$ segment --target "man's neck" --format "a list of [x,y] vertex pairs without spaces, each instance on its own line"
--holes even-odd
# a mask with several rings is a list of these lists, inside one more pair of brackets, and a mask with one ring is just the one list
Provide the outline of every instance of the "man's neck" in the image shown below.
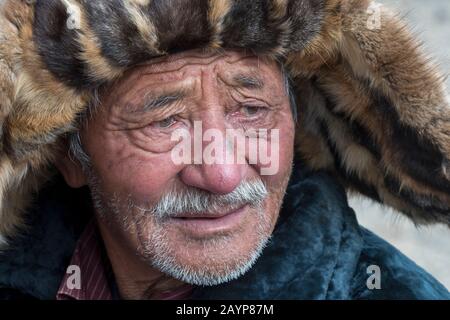
[[121,298],[127,300],[162,299],[169,293],[186,286],[186,284],[176,279],[172,278],[153,268],[143,261],[126,245],[124,241],[121,241],[120,232],[116,232],[109,226],[104,226],[105,222],[98,222],[99,228],[114,274],[116,282]]

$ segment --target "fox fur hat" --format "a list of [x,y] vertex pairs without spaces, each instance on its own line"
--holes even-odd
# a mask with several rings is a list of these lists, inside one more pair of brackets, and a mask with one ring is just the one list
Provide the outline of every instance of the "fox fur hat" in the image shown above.
[[369,0],[0,0],[0,117],[1,121],[0,170],[0,237],[4,240],[13,236],[16,230],[24,224],[23,215],[33,196],[51,175],[51,164],[58,152],[58,143],[64,135],[76,129],[77,116],[88,107],[95,89],[120,77],[128,68],[158,56],[195,48],[241,48],[282,61],[292,80],[298,107],[298,123],[296,135],[296,152],[311,169],[333,172],[347,189],[359,192],[379,202],[395,208],[417,223],[442,223],[450,225],[450,107],[443,78],[422,51],[418,42],[398,17],[385,8]]

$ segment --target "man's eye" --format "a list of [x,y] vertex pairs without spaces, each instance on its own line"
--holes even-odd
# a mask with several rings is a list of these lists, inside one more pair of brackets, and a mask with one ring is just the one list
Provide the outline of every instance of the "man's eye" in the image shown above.
[[163,129],[169,128],[177,122],[176,118],[173,115],[162,120],[154,122],[153,125],[154,126]]
[[265,110],[266,108],[262,106],[257,106],[245,105],[241,107],[241,112],[246,116],[254,116],[261,112]]

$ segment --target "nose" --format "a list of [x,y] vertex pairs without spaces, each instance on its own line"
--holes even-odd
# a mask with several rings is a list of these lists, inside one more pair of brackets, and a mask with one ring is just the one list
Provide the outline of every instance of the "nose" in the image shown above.
[[199,165],[190,165],[181,172],[181,180],[187,185],[195,187],[216,194],[228,194],[237,188],[243,179],[243,166],[235,164],[203,164]]
[[[231,192],[236,189],[245,178],[247,169],[246,161],[240,162],[236,156],[236,149],[237,145],[231,148],[228,140],[227,142],[226,129],[222,123],[212,120],[213,116],[209,120],[203,121],[200,129],[202,133],[193,135],[194,152],[194,159],[197,159],[194,164],[187,165],[180,173],[180,178],[186,185],[191,186],[216,194],[226,194]],[[209,132],[214,132],[214,139],[202,139],[208,135],[208,128],[213,130]],[[217,143],[217,139],[221,139],[222,143]],[[213,157],[208,158],[212,153]],[[201,143],[199,143],[198,139],[201,139]],[[215,152],[210,152],[213,148]],[[196,147],[196,145],[202,148]]]

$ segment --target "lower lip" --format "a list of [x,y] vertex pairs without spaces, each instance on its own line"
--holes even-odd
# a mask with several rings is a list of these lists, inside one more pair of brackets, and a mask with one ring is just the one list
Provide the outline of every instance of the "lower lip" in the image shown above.
[[174,224],[183,229],[187,231],[191,234],[200,237],[211,235],[221,232],[221,233],[228,232],[232,230],[241,223],[243,217],[247,211],[248,206],[244,206],[223,216],[218,218],[172,218],[171,220]]

